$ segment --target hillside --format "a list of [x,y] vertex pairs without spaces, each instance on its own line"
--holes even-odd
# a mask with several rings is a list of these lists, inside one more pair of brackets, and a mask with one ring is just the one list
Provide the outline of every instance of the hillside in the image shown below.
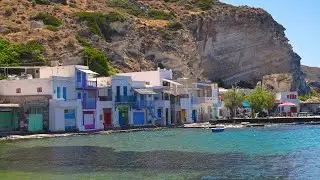
[[[276,22],[271,15],[262,9],[244,6],[236,7],[213,0],[106,0],[19,0],[15,1],[3,0],[0,3],[0,36],[6,40],[0,44],[0,64],[13,64],[17,65],[40,64],[83,64],[87,64],[102,75],[110,75],[116,72],[125,72],[145,70],[150,70],[160,66],[173,69],[176,77],[181,76],[192,76],[202,80],[222,80],[230,84],[244,81],[254,84],[265,75],[277,73],[291,73],[297,88],[302,94],[309,91],[305,84],[300,67],[300,57],[294,53],[284,33],[285,28]],[[28,43],[40,45],[29,48],[23,44]]]
[[301,65],[303,66],[301,67],[303,72],[306,74],[306,79],[310,80],[311,81],[315,81],[320,82],[320,67],[313,67]]

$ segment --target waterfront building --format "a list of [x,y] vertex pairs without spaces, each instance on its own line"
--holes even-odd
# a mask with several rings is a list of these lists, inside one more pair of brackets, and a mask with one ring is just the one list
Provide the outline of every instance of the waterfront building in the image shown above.
[[[45,67],[24,67],[25,69],[23,76],[17,76],[13,79],[5,80],[0,81],[0,100],[4,103],[17,104],[19,107],[20,130],[35,132],[42,131],[71,131],[75,130],[84,131],[100,129],[99,123],[96,119],[97,87],[97,83],[94,77],[97,73],[90,71],[87,66],[81,66],[73,65],[71,66]],[[24,74],[28,72],[31,74]]]
[[300,112],[300,102],[298,98],[298,93],[296,92],[280,92],[276,94],[275,102],[277,106],[278,105],[286,103],[291,103],[295,105],[291,106],[281,106],[278,108],[278,112],[283,113],[281,112],[288,113],[295,113]]

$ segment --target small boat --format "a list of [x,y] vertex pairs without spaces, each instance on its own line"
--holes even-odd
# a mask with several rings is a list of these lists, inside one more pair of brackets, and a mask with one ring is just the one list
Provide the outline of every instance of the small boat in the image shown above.
[[213,133],[223,132],[225,130],[224,126],[214,126],[216,127],[212,127],[211,129]]

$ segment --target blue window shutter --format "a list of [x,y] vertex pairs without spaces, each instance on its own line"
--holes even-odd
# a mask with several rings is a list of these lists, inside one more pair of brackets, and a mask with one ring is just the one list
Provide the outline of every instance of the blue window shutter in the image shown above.
[[66,101],[67,99],[67,88],[65,87],[63,87],[63,97]]
[[77,82],[81,82],[81,72],[79,71],[77,71]]
[[124,96],[127,96],[128,94],[127,90],[127,86],[124,86],[123,89]]
[[58,99],[61,98],[61,91],[60,87],[57,87],[57,97]]
[[78,99],[81,99],[81,93],[78,93]]

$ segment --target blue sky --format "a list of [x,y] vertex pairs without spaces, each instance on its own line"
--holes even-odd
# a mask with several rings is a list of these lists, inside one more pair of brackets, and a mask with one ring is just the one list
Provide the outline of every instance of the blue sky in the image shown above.
[[301,63],[304,65],[315,66],[320,67],[320,4],[320,0],[220,0],[223,2],[235,5],[246,5],[254,7],[260,7],[268,11],[278,23],[282,24],[286,29],[286,35],[290,41],[290,43],[293,47],[295,52],[297,52],[302,58]]

